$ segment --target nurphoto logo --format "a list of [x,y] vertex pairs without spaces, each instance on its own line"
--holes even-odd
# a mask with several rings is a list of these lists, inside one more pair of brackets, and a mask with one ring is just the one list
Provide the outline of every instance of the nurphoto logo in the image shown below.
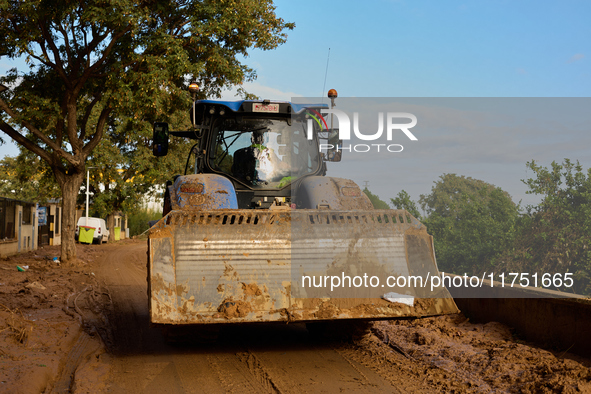
[[[363,133],[359,128],[360,117],[358,112],[354,112],[353,117],[352,128],[354,136],[358,139],[364,141],[375,141],[384,140],[383,136],[384,132],[384,123],[386,123],[386,136],[385,140],[389,142],[393,140],[395,132],[401,131],[409,140],[414,141],[418,140],[414,134],[409,130],[417,125],[417,118],[414,114],[403,112],[388,112],[384,117],[384,112],[378,112],[378,131],[371,133]],[[372,150],[379,152],[382,150],[395,153],[404,151],[402,144],[381,143],[344,145],[326,144],[320,143],[320,150],[327,149],[339,151],[340,150],[346,150],[350,152],[368,152]],[[333,128],[331,129],[338,133],[338,141],[345,141],[351,140],[351,122],[348,114],[340,110],[334,109],[321,109],[322,115],[330,115],[336,117],[338,124],[338,129]],[[307,139],[313,140],[314,119],[321,127],[323,123],[326,128],[326,123],[323,118],[321,123],[313,114],[312,117],[307,119]]]

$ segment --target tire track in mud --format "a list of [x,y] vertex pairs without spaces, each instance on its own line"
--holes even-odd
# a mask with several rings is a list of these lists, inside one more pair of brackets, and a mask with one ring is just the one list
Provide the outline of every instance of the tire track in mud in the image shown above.
[[277,384],[272,378],[269,374],[268,370],[254,354],[250,352],[244,352],[242,353],[238,353],[237,356],[239,360],[247,365],[249,372],[259,380],[259,382],[265,386],[268,392],[280,394],[284,392],[278,388]]
[[254,392],[281,393],[262,368],[257,371],[257,366],[253,367],[253,364],[248,362],[248,357],[244,359],[244,353],[238,353],[234,355],[228,355],[212,354],[207,356],[207,359],[211,364],[225,392],[234,393]]
[[259,375],[261,380],[271,382],[276,390],[283,393],[298,392],[349,392],[353,391],[374,392],[389,392],[393,391],[387,380],[355,361],[347,359],[333,349],[334,345],[329,342],[319,342],[311,339],[303,325],[293,324],[288,326],[284,324],[277,326],[267,326],[253,327],[252,330],[260,330],[258,337],[265,340],[253,338],[256,334],[246,329],[240,331],[248,337],[244,344],[248,350],[240,355],[244,362],[248,363],[253,373]]
[[90,336],[81,330],[75,344],[71,349],[66,359],[66,363],[63,367],[61,373],[53,387],[50,393],[65,393],[70,391],[73,377],[77,367],[81,360],[84,354],[89,353],[90,341]]
[[[369,352],[364,346],[360,346],[348,344],[334,345],[334,350],[347,360],[357,363],[379,375],[389,382],[392,392],[401,393],[431,393],[437,390],[432,386],[424,381],[430,375],[427,368],[419,368],[421,372],[417,372],[416,363],[391,350],[384,349],[384,353],[380,354]],[[424,375],[420,378],[421,373]]]

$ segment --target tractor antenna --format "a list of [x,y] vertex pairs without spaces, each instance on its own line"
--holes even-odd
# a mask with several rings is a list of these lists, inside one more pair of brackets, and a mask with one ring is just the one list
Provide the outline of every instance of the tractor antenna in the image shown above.
[[329,47],[328,51],[326,67],[323,88],[322,97],[321,95],[323,101],[321,102],[324,102],[325,93],[325,89],[327,77],[328,68],[329,64],[330,53],[330,49]]

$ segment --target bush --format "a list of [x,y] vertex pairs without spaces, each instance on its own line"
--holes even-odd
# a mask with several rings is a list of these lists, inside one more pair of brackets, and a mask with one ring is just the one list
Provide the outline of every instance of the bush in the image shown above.
[[428,217],[422,221],[433,236],[439,268],[443,271],[458,274],[477,275],[482,272],[491,270],[498,259],[499,255],[510,247],[514,239],[515,225],[519,212],[519,207],[515,205],[509,195],[501,189],[483,181],[453,174],[443,174],[436,183],[429,195],[421,195],[420,202]]
[[140,209],[128,215],[128,226],[130,230],[130,236],[136,236],[141,234],[146,231],[149,227],[149,222],[153,220],[159,220],[162,216],[162,212],[158,210]]
[[551,168],[542,167],[533,161],[527,163],[527,167],[534,172],[535,177],[523,181],[529,188],[528,193],[542,196],[540,205],[527,207],[527,214],[522,216],[518,223],[514,247],[502,256],[503,264],[500,268],[508,272],[526,272],[532,275],[537,273],[539,277],[545,274],[572,274],[573,287],[558,286],[553,289],[591,296],[591,169],[585,171],[578,161],[573,162],[565,158],[562,164],[551,162]]

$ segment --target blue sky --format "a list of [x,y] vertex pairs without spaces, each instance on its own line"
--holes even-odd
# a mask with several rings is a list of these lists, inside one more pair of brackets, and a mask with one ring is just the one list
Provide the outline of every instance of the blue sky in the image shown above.
[[591,54],[591,4],[587,1],[375,1],[277,1],[277,13],[285,19],[296,23],[296,29],[289,33],[288,42],[273,52],[253,51],[247,62],[257,68],[259,84],[282,91],[308,96],[321,96],[329,47],[330,59],[327,86],[336,88],[342,96],[373,97],[507,97],[588,97],[591,90],[590,58]]
[[[247,89],[263,98],[288,100],[292,97],[322,97],[329,47],[330,59],[324,92],[330,88],[337,89],[341,97],[591,97],[591,1],[421,1],[385,0],[359,1],[284,1],[276,2],[278,15],[287,21],[296,23],[296,28],[288,33],[287,43],[272,51],[253,50],[244,62],[257,70],[258,81],[244,85]],[[407,150],[404,157],[382,164],[382,168],[394,167],[421,174],[420,182],[401,181],[395,171],[387,182],[371,166],[353,167],[351,163],[360,158],[344,156],[343,162],[330,167],[329,175],[351,178],[361,185],[367,180],[371,189],[386,200],[405,188],[415,198],[430,191],[433,182],[444,172],[454,172],[488,181],[508,191],[516,201],[535,202],[526,193],[520,179],[532,175],[525,172],[525,163],[534,158],[547,167],[554,160],[560,162],[566,157],[577,160],[586,168],[591,167],[591,156],[582,149],[572,150],[572,144],[556,144],[557,133],[530,129],[506,142],[514,150],[485,158],[468,154],[449,167],[449,155],[431,154],[422,169],[413,170],[411,151]],[[488,139],[465,138],[451,130],[448,134],[437,136],[438,140],[466,141],[460,152],[483,152],[492,141]],[[556,130],[567,141],[587,141],[586,123],[578,127]],[[0,156],[17,153],[10,143],[0,146]],[[434,134],[425,133],[419,140],[430,147],[434,140],[426,140]],[[8,59],[1,58],[0,75],[9,68]],[[538,150],[520,149],[522,142],[527,141]],[[385,183],[396,184],[396,190],[382,187]],[[525,106],[533,101],[519,101]]]

